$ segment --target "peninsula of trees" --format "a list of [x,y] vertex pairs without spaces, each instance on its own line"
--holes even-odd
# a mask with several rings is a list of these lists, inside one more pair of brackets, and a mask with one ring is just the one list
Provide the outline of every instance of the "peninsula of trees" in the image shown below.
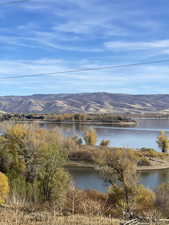
[[136,121],[126,116],[124,116],[116,114],[100,114],[80,114],[76,113],[70,114],[36,114],[8,113],[0,113],[0,120],[3,121],[7,120],[24,121],[29,120],[27,121],[36,120],[49,122],[62,123],[67,123],[74,124],[72,123],[83,124],[103,125],[120,126],[136,126]]

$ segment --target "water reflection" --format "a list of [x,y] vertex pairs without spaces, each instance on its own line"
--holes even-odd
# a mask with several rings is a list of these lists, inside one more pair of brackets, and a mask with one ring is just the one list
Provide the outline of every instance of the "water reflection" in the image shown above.
[[91,169],[83,169],[85,168],[79,169],[79,168],[77,169],[69,169],[69,171],[71,174],[72,175],[75,186],[81,189],[92,189],[97,190],[102,192],[106,192],[109,185],[105,182],[104,181],[98,173]]
[[169,170],[161,170],[159,171],[151,171],[141,172],[140,175],[140,183],[144,184],[147,187],[153,189],[155,188],[162,183],[167,182],[169,182]]
[[[73,178],[75,184],[78,188],[85,189],[94,189],[99,191],[106,192],[108,187],[109,187],[109,184],[104,182],[104,181],[100,175],[98,173],[91,169],[86,169],[82,168],[84,169],[71,169],[69,170]],[[167,182],[169,182],[169,170],[161,170],[159,171],[152,171],[140,172],[139,175],[139,183],[144,185],[146,187],[152,189],[154,189],[162,183]]]

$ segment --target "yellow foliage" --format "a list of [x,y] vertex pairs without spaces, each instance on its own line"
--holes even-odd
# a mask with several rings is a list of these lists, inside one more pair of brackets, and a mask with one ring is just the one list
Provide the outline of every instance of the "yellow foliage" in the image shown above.
[[3,204],[8,196],[9,192],[9,186],[8,179],[6,175],[0,172],[0,204]]
[[97,139],[97,135],[95,130],[93,129],[89,129],[91,130],[87,130],[85,133],[84,139],[86,143],[86,144],[91,145],[96,145]]
[[159,136],[157,138],[157,143],[161,149],[162,151],[162,152],[166,153],[169,149],[169,140],[165,132],[166,131],[161,131]]

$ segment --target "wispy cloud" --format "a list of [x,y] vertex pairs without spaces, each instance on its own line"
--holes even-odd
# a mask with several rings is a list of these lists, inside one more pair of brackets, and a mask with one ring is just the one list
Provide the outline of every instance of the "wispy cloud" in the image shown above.
[[[26,3],[1,8],[0,23],[0,42],[1,46],[0,57],[0,77],[4,77],[5,74],[17,74],[21,76],[24,74],[44,73],[48,73],[73,69],[78,69],[92,67],[101,67],[105,65],[133,63],[141,61],[146,58],[151,57],[156,60],[169,54],[168,23],[169,16],[167,11],[169,3],[161,1],[159,8],[159,1],[155,0],[129,1],[120,0],[116,1],[104,0],[89,0],[85,1],[79,0],[49,0],[45,1],[39,0],[31,0]],[[144,66],[117,70],[95,71],[82,73],[58,74],[52,76],[30,77],[14,80],[16,79],[1,80],[0,94],[4,94],[6,89],[11,93],[19,93],[58,92],[103,91],[142,93],[147,91],[154,92],[159,90],[158,85],[159,83],[166,91],[167,81],[169,84],[168,69],[165,64],[160,66]],[[17,90],[12,84],[17,83]]]
[[164,49],[169,48],[169,40],[158,40],[160,41],[144,42],[134,42],[118,41],[107,42],[103,45],[105,45],[105,47],[113,50],[119,50],[119,49],[124,51],[133,50],[141,50],[158,49]]

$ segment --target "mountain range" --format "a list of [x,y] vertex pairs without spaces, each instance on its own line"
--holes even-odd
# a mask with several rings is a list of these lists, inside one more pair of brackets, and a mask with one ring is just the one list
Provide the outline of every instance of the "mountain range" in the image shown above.
[[90,93],[68,94],[39,94],[28,96],[4,96],[0,97],[0,111],[16,113],[120,113],[151,113],[155,112],[162,113],[169,113],[169,94],[145,95],[116,94],[101,92],[96,93]]

